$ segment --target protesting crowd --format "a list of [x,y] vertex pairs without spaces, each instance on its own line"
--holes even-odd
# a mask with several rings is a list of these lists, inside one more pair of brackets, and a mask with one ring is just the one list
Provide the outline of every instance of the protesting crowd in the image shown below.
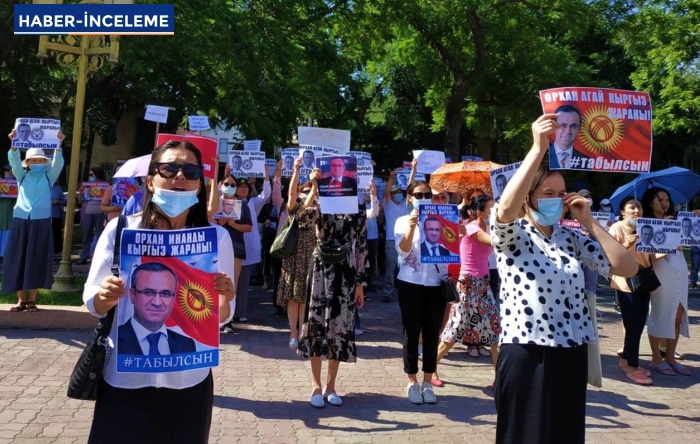
[[[219,333],[232,333],[237,323],[248,322],[248,292],[255,278],[269,293],[277,315],[289,321],[289,349],[310,361],[311,406],[342,406],[344,388],[336,384],[341,362],[354,363],[362,355],[361,309],[367,302],[398,303],[403,331],[403,362],[408,403],[434,405],[445,382],[440,375],[440,361],[460,342],[471,357],[490,356],[494,367],[493,391],[497,412],[496,443],[585,443],[586,385],[600,386],[601,370],[595,302],[599,276],[610,280],[624,325],[624,343],[619,351],[619,367],[634,384],[664,383],[662,377],[691,374],[677,359],[678,336],[688,336],[688,287],[696,287],[700,253],[694,245],[691,281],[684,255],[640,251],[638,244],[648,244],[639,219],[677,220],[677,203],[662,185],[613,199],[600,199],[601,220],[590,191],[572,192],[552,160],[563,165],[575,159],[570,153],[582,115],[574,108],[541,115],[532,125],[533,145],[509,176],[494,173],[494,186],[468,186],[451,192],[420,173],[418,160],[390,172],[385,182],[359,186],[360,162],[348,161],[344,153],[313,157],[298,153],[290,162],[284,155],[271,175],[267,165],[263,177],[244,176],[245,159],[229,162],[221,176],[206,177],[206,157],[195,140],[163,142],[152,152],[145,174],[98,188],[106,180],[100,168],[91,168],[88,182],[80,187],[82,241],[79,264],[91,263],[82,299],[91,313],[102,319],[96,335],[114,341],[114,357],[103,360],[104,376],[92,384],[74,373],[70,384],[86,388],[83,399],[96,399],[89,443],[156,442],[207,443],[215,391],[211,368],[218,363]],[[52,210],[66,201],[53,190],[64,160],[58,147],[50,160],[41,149],[10,150],[5,176],[16,178],[18,190],[15,206],[0,198],[3,267],[2,292],[18,292],[16,311],[37,311],[36,289],[51,287],[52,257],[59,248]],[[645,325],[653,354],[645,366],[638,355]]]

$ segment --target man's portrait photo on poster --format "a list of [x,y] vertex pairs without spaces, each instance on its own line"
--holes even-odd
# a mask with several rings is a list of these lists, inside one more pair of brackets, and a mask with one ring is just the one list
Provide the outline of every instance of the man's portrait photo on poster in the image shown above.
[[355,156],[332,156],[330,157],[323,157],[316,160],[318,167],[321,171],[322,178],[318,182],[319,196],[324,197],[357,197],[356,160]]
[[570,162],[572,158],[589,159],[586,155],[576,149],[574,145],[579,134],[581,127],[582,120],[580,111],[575,107],[571,105],[562,105],[556,109],[554,113],[558,115],[556,120],[559,126],[554,133],[554,141],[550,144],[549,153],[550,169],[568,169],[573,166],[580,166],[582,162],[572,163]]

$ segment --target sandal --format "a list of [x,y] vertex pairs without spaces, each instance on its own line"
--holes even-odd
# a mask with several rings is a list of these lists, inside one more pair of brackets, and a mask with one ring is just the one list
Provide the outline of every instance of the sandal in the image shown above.
[[35,302],[33,301],[28,301],[26,304],[26,308],[28,312],[35,312],[39,310]]
[[649,363],[649,368],[652,370],[656,371],[667,376],[676,376],[677,374],[669,364],[665,362],[658,364],[656,364],[652,362]]
[[[641,367],[638,367],[638,371],[637,369],[634,373],[636,373],[640,371],[640,370],[644,372],[644,374],[646,377],[650,377],[651,376],[651,372]],[[631,368],[628,366],[618,366],[621,371],[628,373],[627,370],[627,369]]]
[[479,355],[485,357],[490,357],[491,355],[490,351],[485,348],[481,347],[479,347],[478,350]]
[[477,348],[473,346],[468,349],[467,354],[469,357],[476,358],[479,356],[479,352]]
[[681,364],[677,362],[671,365],[670,365],[676,373],[686,376],[691,376],[692,374],[690,370]]
[[12,312],[19,312],[23,311],[27,309],[27,306],[25,302],[18,302],[16,306],[11,307],[10,310]]
[[645,374],[645,370],[640,368],[636,371],[632,373],[626,373],[627,378],[640,385],[652,385],[653,383],[652,379],[647,375]]

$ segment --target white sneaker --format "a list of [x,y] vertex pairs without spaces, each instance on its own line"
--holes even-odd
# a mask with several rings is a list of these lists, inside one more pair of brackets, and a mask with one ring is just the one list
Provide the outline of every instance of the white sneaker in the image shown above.
[[362,330],[358,328],[359,329],[355,329],[355,335],[358,336],[362,335],[364,334]]
[[328,402],[330,404],[334,406],[341,406],[342,404],[342,400],[337,393],[333,392],[334,393],[326,394],[324,390],[324,396]]
[[421,388],[418,383],[409,383],[407,387],[407,393],[409,402],[416,404],[423,404],[424,400],[421,392]]
[[423,382],[422,387],[422,398],[424,402],[429,404],[433,404],[437,403],[437,398],[434,392],[432,383],[427,382]]
[[322,408],[326,405],[325,404],[324,398],[322,394],[317,394],[312,396],[310,402],[313,407],[318,408]]
[[289,348],[293,350],[297,350],[298,348],[298,340],[295,338],[290,338],[289,343]]

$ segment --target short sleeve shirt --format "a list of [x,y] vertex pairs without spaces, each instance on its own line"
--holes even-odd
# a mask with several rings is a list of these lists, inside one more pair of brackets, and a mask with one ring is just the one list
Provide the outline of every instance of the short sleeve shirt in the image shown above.
[[525,218],[506,223],[496,223],[496,206],[491,216],[491,236],[497,259],[498,272],[502,280],[500,292],[500,308],[502,331],[499,344],[517,343],[556,347],[574,347],[594,339],[595,334],[584,292],[584,278],[582,264],[608,278],[610,264],[599,244],[594,240],[568,228],[555,226],[549,239],[536,230]]

